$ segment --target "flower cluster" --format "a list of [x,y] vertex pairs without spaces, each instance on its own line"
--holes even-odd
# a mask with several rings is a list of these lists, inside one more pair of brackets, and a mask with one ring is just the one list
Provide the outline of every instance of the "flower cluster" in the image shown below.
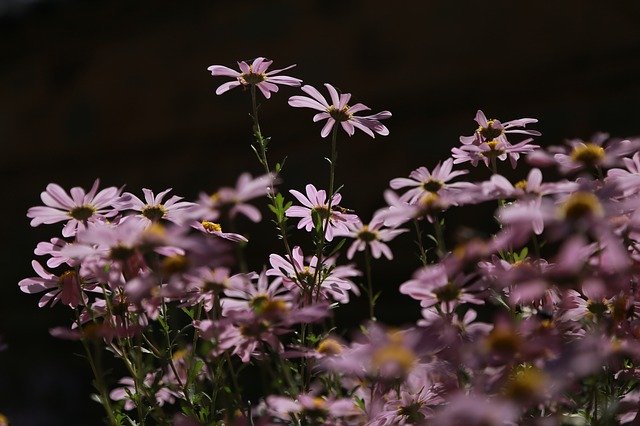
[[[543,149],[531,142],[541,133],[526,127],[538,120],[527,118],[503,122],[478,111],[474,135],[461,137],[450,158],[391,180],[383,195],[387,205],[372,213],[368,222],[343,204],[342,195],[334,189],[338,127],[351,136],[358,128],[371,137],[390,133],[380,121],[391,116],[388,111],[366,116],[355,114],[369,109],[326,83],[331,103],[309,84],[300,88],[307,96],[291,95],[289,105],[319,110],[312,121],[326,121],[320,136],[333,135],[328,190],[307,183],[303,190],[278,191],[274,186],[285,181],[281,162],[271,168],[258,121],[256,87],[268,100],[280,85],[299,86],[302,80],[267,70],[272,62],[260,57],[250,63],[239,62],[240,72],[218,65],[210,66],[211,75],[232,77],[215,92],[221,94],[238,85],[251,90],[255,150],[264,173],[257,177],[244,172],[233,187],[223,187],[212,194],[202,193],[195,202],[143,188],[141,197],[114,187],[101,189],[97,180],[89,191],[49,184],[41,195],[44,206],[28,209],[31,225],[61,224],[61,235],[36,245],[33,267],[37,276],[19,281],[21,291],[42,294],[38,306],[66,305],[72,314],[69,324],[51,329],[53,336],[81,341],[95,376],[96,400],[103,404],[108,424],[245,425],[388,425],[637,424],[639,417],[637,384],[640,379],[640,289],[638,285],[640,258],[640,139],[611,139],[604,134]],[[383,325],[385,296],[373,278],[371,262],[393,259],[395,238],[417,244],[416,268],[395,283],[399,292],[415,300],[416,323],[400,328]],[[264,257],[253,271],[243,252],[249,240],[235,230],[267,222],[252,200],[265,196],[282,248]],[[482,238],[470,231],[456,241],[445,220],[457,210],[480,204],[494,205],[494,235]],[[333,312],[364,296],[370,309],[357,333],[334,323]],[[105,349],[123,363],[129,375],[114,379],[102,372],[99,360]],[[518,170],[531,165],[516,183],[499,173],[500,159]],[[457,168],[460,163],[485,164],[492,172],[483,179],[465,179],[483,172]],[[547,167],[564,178],[549,182]]]

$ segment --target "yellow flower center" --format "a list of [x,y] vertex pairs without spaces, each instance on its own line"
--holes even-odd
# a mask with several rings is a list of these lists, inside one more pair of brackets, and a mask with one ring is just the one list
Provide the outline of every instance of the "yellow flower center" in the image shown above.
[[574,161],[582,163],[588,166],[592,166],[596,165],[604,158],[605,154],[605,150],[600,146],[593,143],[588,143],[584,144],[580,144],[573,149],[571,153],[571,157]]
[[63,285],[71,283],[77,279],[77,273],[73,270],[68,270],[61,274],[58,279],[58,287],[62,289]]
[[152,222],[156,222],[163,218],[167,212],[166,208],[161,204],[156,205],[148,205],[144,206],[141,212],[143,216],[152,221]]
[[240,81],[243,85],[255,85],[264,81],[268,78],[265,73],[257,73],[253,72],[252,66],[250,66],[250,70],[248,73],[244,73],[239,77]]
[[497,326],[489,334],[485,343],[490,351],[505,354],[513,354],[518,351],[522,343],[522,338],[511,328],[503,326]]
[[161,269],[164,275],[167,276],[177,273],[185,272],[188,267],[188,260],[185,256],[181,255],[175,255],[164,258],[161,264]]
[[424,208],[430,208],[434,206],[439,201],[440,197],[436,194],[431,192],[428,192],[422,196],[419,201],[419,204]]
[[525,191],[527,188],[527,180],[520,180],[513,186],[517,189],[519,189]]
[[604,210],[601,203],[594,194],[586,192],[576,192],[569,197],[562,205],[560,208],[560,213],[561,217],[572,220],[578,220],[587,217],[602,217],[604,214]]
[[321,341],[318,345],[316,351],[324,355],[336,355],[341,353],[343,349],[341,344],[335,340],[330,338],[328,338]]
[[91,217],[95,214],[96,210],[93,206],[89,205],[79,206],[74,208],[68,212],[68,215],[75,219],[79,221],[84,221]]
[[503,134],[503,130],[494,128],[495,118],[487,121],[487,127],[480,126],[476,131],[481,134],[485,140],[491,140],[495,139]]
[[221,232],[222,230],[221,226],[220,224],[208,221],[202,221],[201,223],[204,229],[208,232]]
[[369,230],[369,229],[368,225],[364,225],[357,235],[357,238],[365,242],[369,242],[374,241],[378,239],[378,233],[374,231]]
[[372,356],[372,366],[378,371],[385,366],[392,365],[398,367],[402,376],[406,376],[411,370],[417,362],[417,357],[413,351],[403,345],[396,343],[391,343],[375,350]]
[[540,370],[530,365],[525,365],[515,368],[507,382],[503,392],[509,398],[522,401],[534,398],[542,393],[546,387],[548,380],[545,374]]
[[434,193],[437,193],[440,189],[444,187],[444,183],[441,181],[433,179],[431,179],[427,181],[422,183],[421,187],[426,191]]
[[332,118],[338,122],[342,122],[347,121],[351,119],[352,115],[349,111],[349,106],[346,106],[341,109],[337,109],[336,107],[332,106],[330,106],[327,111]]

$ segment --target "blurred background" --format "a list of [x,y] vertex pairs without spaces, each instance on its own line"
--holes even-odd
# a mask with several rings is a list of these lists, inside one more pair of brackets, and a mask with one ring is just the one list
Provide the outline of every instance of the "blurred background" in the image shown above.
[[[19,293],[18,280],[34,275],[30,265],[35,245],[58,234],[55,224],[32,229],[25,215],[28,207],[42,204],[38,196],[49,182],[88,188],[97,176],[105,186],[122,186],[138,194],[143,186],[158,191],[172,187],[175,193],[193,200],[201,190],[210,192],[223,185],[232,185],[241,172],[261,173],[250,148],[249,94],[237,88],[220,97],[213,92],[226,79],[212,78],[205,68],[215,63],[235,67],[235,61],[262,56],[273,59],[276,68],[297,64],[289,73],[316,87],[328,81],[376,111],[387,109],[393,112],[389,137],[340,136],[337,182],[343,184],[343,205],[356,210],[366,222],[375,209],[383,206],[382,193],[390,180],[423,165],[430,168],[447,157],[459,136],[473,133],[476,109],[483,109],[491,119],[539,118],[540,144],[558,144],[568,137],[586,138],[599,129],[620,137],[640,135],[640,3],[636,1],[486,2],[349,0],[196,2],[154,1],[0,0],[0,179],[3,189],[0,306],[0,330],[6,349],[0,353],[0,410],[16,425],[100,425],[100,407],[89,399],[91,371],[80,356],[81,344],[55,340],[47,334],[50,327],[69,324],[70,312],[60,307],[37,309],[37,297]],[[281,190],[302,189],[306,183],[327,187],[329,142],[320,138],[321,124],[312,122],[312,111],[289,108],[286,100],[299,89],[284,87],[260,108],[264,133],[273,137],[270,159],[287,158]],[[397,286],[409,277],[418,264],[410,235],[399,238],[391,247],[405,246],[393,262],[375,263],[375,286],[383,292],[377,316],[386,323],[405,324],[420,316],[417,304],[397,293]],[[259,269],[280,247],[269,224],[240,224],[252,241],[248,247],[251,266]],[[495,206],[482,206],[482,213],[461,210],[447,216],[450,241],[462,227],[486,227]],[[365,301],[357,301],[353,309],[338,312],[339,322],[354,329],[366,314]],[[471,177],[480,181],[490,175],[481,167]]]

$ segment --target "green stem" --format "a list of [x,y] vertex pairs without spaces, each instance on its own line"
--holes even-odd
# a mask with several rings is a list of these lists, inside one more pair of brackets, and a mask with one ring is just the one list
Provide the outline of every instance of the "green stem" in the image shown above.
[[442,225],[439,217],[434,217],[434,227],[436,236],[437,244],[437,250],[439,258],[443,258],[446,255],[447,251],[445,243]]
[[419,256],[423,266],[427,266],[427,259],[426,252],[424,248],[423,240],[422,235],[422,231],[420,228],[419,221],[416,219],[413,220],[415,230],[416,232],[417,244],[419,248],[420,252],[420,256]]
[[87,342],[85,338],[80,338],[95,379],[95,386],[100,394],[101,405],[102,405],[108,417],[110,425],[115,426],[117,422],[114,415],[114,411],[111,406],[109,397],[105,385],[101,367],[95,360]]
[[365,271],[367,283],[367,289],[369,304],[369,316],[371,320],[376,321],[376,318],[374,314],[375,302],[374,298],[372,282],[371,263],[371,250],[369,244],[367,244],[365,250]]
[[317,259],[317,266],[314,275],[313,285],[317,283],[316,298],[317,300],[319,297],[321,284],[318,279],[319,273],[323,268],[323,254],[326,235],[331,217],[334,192],[335,172],[335,165],[337,161],[337,143],[338,123],[335,123],[332,131],[331,146],[330,171],[329,176],[329,190],[327,196],[327,208],[328,212],[323,225],[321,238],[319,238],[316,254]]
[[[270,176],[271,172],[266,152],[267,148],[268,140],[263,137],[259,123],[256,90],[255,85],[251,85],[252,110],[253,130],[254,136],[258,144],[259,151],[258,158],[264,169],[266,174]],[[301,283],[299,272],[293,260],[292,250],[288,238],[286,226],[286,219],[282,218],[278,215],[276,218],[277,231],[278,230],[286,252],[290,260],[298,282]],[[275,200],[275,190],[271,184],[267,194],[272,206],[277,209],[278,207]]]

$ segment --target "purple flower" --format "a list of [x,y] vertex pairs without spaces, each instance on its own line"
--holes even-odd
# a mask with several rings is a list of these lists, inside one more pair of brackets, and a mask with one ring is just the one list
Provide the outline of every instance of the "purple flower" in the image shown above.
[[309,264],[305,266],[305,260],[301,249],[297,246],[292,249],[293,260],[276,254],[270,254],[269,259],[272,268],[266,271],[266,275],[279,277],[285,286],[291,289],[297,286],[301,288],[316,289],[324,299],[331,299],[345,304],[349,302],[349,290],[358,296],[360,294],[357,285],[348,278],[360,275],[360,272],[350,265],[333,266],[333,259],[325,259],[325,266],[329,267],[328,271],[321,273],[315,273],[318,266],[318,260],[316,256],[311,257]]
[[331,213],[329,210],[329,206],[327,202],[327,195],[325,190],[317,190],[313,184],[306,185],[306,196],[295,190],[290,190],[290,193],[304,206],[292,206],[284,213],[288,217],[297,217],[302,218],[298,223],[298,230],[304,227],[307,231],[311,231],[315,228],[313,212],[322,220],[323,227],[328,216],[328,224],[324,234],[327,241],[332,241],[335,234],[341,232],[348,232],[348,224],[355,223],[358,219],[356,215],[342,212],[337,207],[341,200],[341,195],[338,193],[334,194],[331,201]]
[[237,242],[247,242],[248,240],[243,236],[237,233],[233,233],[223,232],[220,224],[208,221],[197,221],[192,224],[192,227],[206,234],[210,234],[230,241]]
[[254,222],[259,222],[262,217],[260,212],[255,206],[245,203],[248,201],[268,194],[274,183],[275,178],[273,174],[267,174],[254,178],[248,173],[242,173],[238,179],[235,188],[227,187],[220,188],[219,190],[210,196],[204,193],[200,195],[199,205],[201,208],[197,210],[197,214],[207,220],[217,220],[220,210],[224,209],[228,209],[228,214],[230,219],[234,219],[236,215],[241,214]]
[[181,201],[183,197],[173,196],[163,203],[164,198],[173,188],[167,189],[156,195],[149,189],[143,188],[144,197],[145,201],[143,201],[132,193],[124,193],[119,202],[119,206],[123,209],[129,209],[140,212],[139,218],[145,223],[150,225],[164,219],[180,225],[185,220],[185,216],[192,210],[195,205],[194,203]]
[[70,190],[70,195],[58,185],[53,183],[47,185],[46,190],[41,193],[41,198],[46,206],[31,207],[26,216],[32,219],[31,226],[37,226],[41,224],[51,224],[68,220],[63,229],[62,234],[66,238],[75,235],[79,226],[84,227],[87,222],[108,218],[117,215],[117,210],[112,207],[119,197],[120,190],[114,187],[109,187],[98,192],[99,179],[96,179],[88,194],[81,187],[75,187]]
[[489,168],[491,161],[496,159],[502,161],[509,160],[514,169],[521,154],[526,154],[531,152],[540,146],[529,143],[533,140],[527,139],[514,145],[505,140],[499,139],[495,139],[490,141],[474,144],[464,145],[452,148],[452,156],[454,159],[453,163],[457,164],[465,162],[470,162],[475,168],[481,161]]
[[339,235],[349,237],[355,239],[347,251],[347,258],[352,259],[356,251],[364,251],[368,245],[374,258],[380,258],[383,254],[388,260],[393,260],[393,255],[389,247],[384,243],[391,240],[400,234],[409,231],[406,229],[383,229],[384,224],[383,218],[377,213],[368,225],[363,225],[359,218],[356,222],[347,223],[348,232],[340,231]]
[[538,123],[538,119],[526,118],[514,120],[503,123],[496,119],[487,119],[483,111],[478,110],[475,119],[476,123],[480,126],[472,136],[460,136],[460,142],[464,145],[469,145],[473,144],[477,145],[494,140],[500,140],[504,142],[508,142],[507,137],[507,133],[520,134],[524,134],[534,136],[541,136],[540,132],[533,130],[523,129],[527,124]]
[[216,94],[220,95],[233,88],[239,86],[247,87],[253,85],[257,87],[268,100],[272,92],[276,93],[279,89],[277,85],[299,86],[303,80],[288,76],[276,76],[281,72],[295,67],[295,64],[282,69],[274,70],[267,72],[267,70],[273,61],[267,59],[262,57],[257,57],[250,65],[243,61],[238,63],[240,72],[221,65],[213,65],[207,68],[211,72],[212,76],[225,76],[234,78],[235,80],[223,84],[217,88]]
[[354,133],[356,127],[375,139],[375,133],[385,136],[389,134],[389,130],[379,121],[391,117],[390,111],[383,111],[379,113],[367,116],[354,116],[355,113],[371,109],[360,103],[351,106],[347,105],[352,95],[347,93],[339,95],[337,91],[332,85],[325,83],[325,87],[329,91],[332,103],[330,105],[324,96],[313,87],[308,85],[303,86],[302,90],[312,97],[300,96],[292,96],[289,100],[289,105],[296,107],[301,107],[314,109],[322,112],[316,114],[313,118],[314,122],[323,120],[327,120],[321,132],[321,137],[327,137],[336,123],[340,123],[344,131],[351,137]]
[[74,270],[69,270],[58,276],[46,271],[35,259],[31,264],[39,277],[25,278],[18,283],[21,291],[31,294],[46,291],[40,300],[37,306],[42,307],[50,303],[52,307],[59,301],[66,305],[74,308],[85,303],[86,296],[82,292],[92,286],[87,286]]
[[468,174],[467,170],[452,171],[453,163],[453,159],[449,158],[442,164],[438,163],[431,172],[425,167],[421,167],[411,172],[410,178],[395,178],[390,181],[391,188],[395,189],[399,189],[407,187],[414,187],[401,196],[401,200],[411,203],[415,203],[421,196],[428,192],[436,194],[441,194],[445,192],[453,192],[461,190],[467,190],[475,186],[467,182],[447,183],[452,179],[461,175]]
[[528,159],[529,163],[538,166],[556,165],[562,173],[567,174],[586,169],[598,169],[616,166],[622,162],[622,157],[640,149],[640,139],[626,140],[610,139],[608,133],[596,133],[589,141],[578,139],[569,140],[565,143],[569,146],[561,146],[549,147],[547,151],[538,150],[532,153]]

